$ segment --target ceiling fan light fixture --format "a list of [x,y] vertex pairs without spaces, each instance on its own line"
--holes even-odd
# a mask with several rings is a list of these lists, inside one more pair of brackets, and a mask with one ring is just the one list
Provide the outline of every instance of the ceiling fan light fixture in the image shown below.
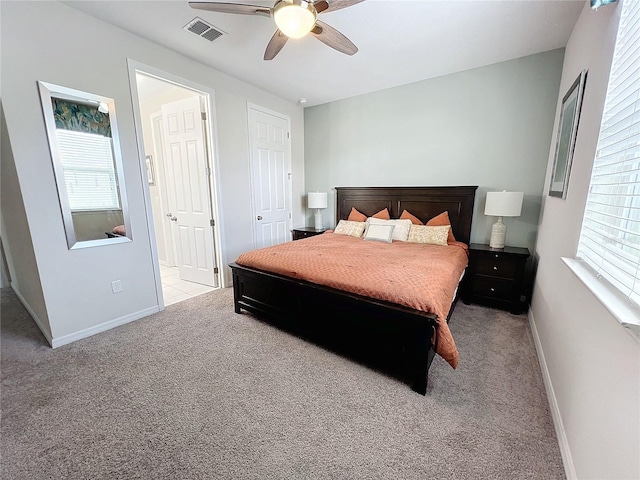
[[275,22],[281,32],[289,38],[299,38],[309,33],[316,23],[317,13],[312,3],[304,0],[282,0],[275,5],[273,10],[273,14]]

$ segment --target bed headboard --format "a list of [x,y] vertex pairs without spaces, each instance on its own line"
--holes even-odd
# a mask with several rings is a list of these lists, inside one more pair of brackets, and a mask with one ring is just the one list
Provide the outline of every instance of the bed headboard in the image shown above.
[[468,244],[470,239],[475,193],[477,186],[446,186],[444,187],[336,187],[337,194],[336,209],[336,220],[347,219],[352,207],[366,215],[370,216],[385,208],[389,210],[392,219],[397,219],[405,209],[424,222],[447,210],[451,223],[453,232],[457,240]]

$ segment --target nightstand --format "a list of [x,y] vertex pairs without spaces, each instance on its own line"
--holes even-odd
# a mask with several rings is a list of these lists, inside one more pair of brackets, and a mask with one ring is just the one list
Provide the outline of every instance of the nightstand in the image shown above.
[[520,298],[523,293],[523,286],[526,262],[530,254],[527,248],[511,247],[506,247],[502,249],[493,249],[484,244],[469,244],[469,264],[462,295],[465,304],[475,303],[510,311],[515,314],[522,313],[526,308],[526,303],[521,302]]
[[298,240],[310,237],[324,233],[328,229],[316,229],[312,227],[302,227],[293,229],[293,241]]

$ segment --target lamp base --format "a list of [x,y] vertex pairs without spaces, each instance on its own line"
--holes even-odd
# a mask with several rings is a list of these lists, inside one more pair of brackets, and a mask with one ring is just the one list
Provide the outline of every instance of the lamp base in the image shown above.
[[322,214],[320,209],[317,209],[315,214],[314,217],[314,223],[315,221],[314,228],[317,230],[322,230],[323,228],[323,221]]
[[498,221],[492,225],[490,242],[489,244],[490,248],[494,248],[501,249],[505,247],[506,234],[507,228],[503,221],[503,217],[498,217]]

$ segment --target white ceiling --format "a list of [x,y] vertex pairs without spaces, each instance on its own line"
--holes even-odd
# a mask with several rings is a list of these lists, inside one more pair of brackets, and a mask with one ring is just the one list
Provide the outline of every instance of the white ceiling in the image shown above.
[[[66,1],[68,5],[150,40],[293,102],[306,97],[310,106],[508,60],[565,46],[586,0],[367,0],[352,7],[321,15],[320,19],[338,29],[359,47],[359,52],[351,57],[338,52],[309,36],[298,40],[291,39],[275,59],[269,62],[262,60],[265,48],[276,28],[273,20],[265,17],[216,13],[191,9],[186,1]],[[214,42],[210,42],[182,29],[197,15],[226,33]],[[229,3],[251,3],[270,7],[274,2],[229,0]]]

